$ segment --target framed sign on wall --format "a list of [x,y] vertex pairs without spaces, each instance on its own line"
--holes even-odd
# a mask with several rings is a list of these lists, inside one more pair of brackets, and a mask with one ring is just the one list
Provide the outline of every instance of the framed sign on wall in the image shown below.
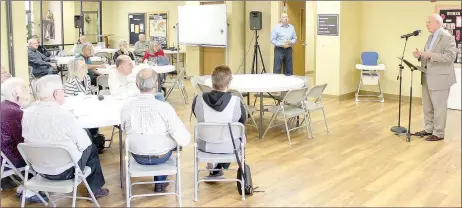
[[146,26],[145,22],[146,18],[146,14],[144,13],[129,13],[129,44],[132,45],[133,45],[138,41],[140,33],[141,34],[146,34]]
[[462,30],[462,15],[461,17],[462,10],[460,7],[456,6],[437,6],[437,13],[442,17],[443,21],[443,26],[448,32],[454,36],[456,42],[456,46],[458,50],[456,57],[455,63],[461,64],[462,62],[462,52],[461,54],[462,48],[461,36]]
[[169,42],[168,33],[168,12],[153,12],[148,14],[149,26],[149,40],[154,41],[156,41],[160,43],[162,48],[167,48],[168,40]]

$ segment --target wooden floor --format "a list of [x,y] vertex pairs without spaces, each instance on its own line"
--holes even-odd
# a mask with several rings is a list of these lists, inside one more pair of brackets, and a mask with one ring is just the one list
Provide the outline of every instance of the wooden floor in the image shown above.
[[[306,130],[302,129],[292,132],[292,146],[289,145],[287,138],[281,128],[272,129],[263,140],[258,140],[256,130],[248,125],[247,163],[251,166],[254,185],[264,192],[255,194],[243,202],[237,192],[235,183],[211,184],[201,183],[199,187],[199,202],[193,202],[193,153],[192,145],[185,146],[182,153],[182,206],[354,206],[430,206],[461,207],[461,111],[449,110],[448,116],[446,140],[437,142],[427,142],[421,138],[413,138],[408,144],[403,137],[395,136],[389,129],[397,123],[397,101],[385,100],[385,103],[367,102],[356,104],[353,99],[343,101],[324,99],[330,131],[326,133],[321,112],[314,113],[314,121],[320,121],[313,124],[315,139],[308,139]],[[125,207],[125,196],[119,185],[119,149],[116,141],[109,150],[100,156],[106,181],[105,187],[110,188],[110,195],[99,200],[100,206]],[[133,206],[141,207],[152,206],[177,206],[174,196],[157,197],[139,198],[131,202]],[[171,98],[171,103],[192,134],[194,122],[189,123],[190,104],[184,105],[176,90]],[[414,103],[412,131],[422,130],[423,122],[421,103]],[[13,189],[2,192],[1,207],[19,206],[19,199],[15,199]],[[135,188],[135,193],[152,191],[153,185],[141,185]],[[407,111],[408,103],[404,103],[405,114],[402,120],[407,127]],[[70,200],[59,200],[58,206],[70,206]],[[78,201],[77,206],[93,206],[87,201]],[[270,115],[264,114],[265,128],[269,121]],[[236,177],[236,172],[229,172],[225,175],[232,178]],[[107,137],[113,128],[105,128],[104,131]],[[43,206],[40,204],[27,204],[27,206]],[[189,88],[190,101],[193,93]]]

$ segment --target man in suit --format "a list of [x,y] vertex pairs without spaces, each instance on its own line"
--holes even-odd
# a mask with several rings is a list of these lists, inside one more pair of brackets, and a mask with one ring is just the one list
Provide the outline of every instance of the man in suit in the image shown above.
[[429,16],[426,25],[427,29],[431,33],[428,39],[423,52],[417,49],[412,54],[421,62],[422,80],[422,96],[425,126],[424,130],[414,134],[418,136],[427,136],[426,141],[438,141],[444,139],[447,114],[447,105],[450,87],[456,82],[454,67],[454,62],[456,58],[457,51],[455,38],[442,27],[443,23],[443,19],[437,13]]

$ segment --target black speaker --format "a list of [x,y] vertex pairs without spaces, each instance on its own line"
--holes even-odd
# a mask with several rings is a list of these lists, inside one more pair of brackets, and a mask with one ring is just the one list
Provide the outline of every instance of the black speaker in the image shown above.
[[261,30],[262,28],[262,12],[260,11],[251,11],[250,14],[249,23],[251,31],[252,30]]
[[74,27],[77,28],[83,28],[83,16],[79,15],[75,15],[74,18]]

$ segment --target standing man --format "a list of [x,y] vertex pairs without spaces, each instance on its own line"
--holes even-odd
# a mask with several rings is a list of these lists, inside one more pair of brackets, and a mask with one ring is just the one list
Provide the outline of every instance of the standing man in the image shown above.
[[431,34],[428,39],[423,52],[417,49],[413,53],[414,57],[418,59],[421,63],[422,77],[422,96],[425,126],[424,130],[414,134],[418,136],[427,136],[426,141],[436,141],[444,139],[447,114],[447,104],[450,87],[456,83],[454,64],[457,52],[455,38],[442,27],[443,21],[442,17],[437,14],[430,15],[425,25]]
[[296,43],[297,38],[296,34],[295,29],[292,25],[288,23],[289,19],[287,13],[283,13],[281,16],[281,23],[277,25],[272,31],[271,36],[271,42],[274,46],[274,64],[273,73],[277,73],[280,74],[282,70],[283,63],[285,67],[284,74],[288,76],[293,74],[292,63],[292,45]]

